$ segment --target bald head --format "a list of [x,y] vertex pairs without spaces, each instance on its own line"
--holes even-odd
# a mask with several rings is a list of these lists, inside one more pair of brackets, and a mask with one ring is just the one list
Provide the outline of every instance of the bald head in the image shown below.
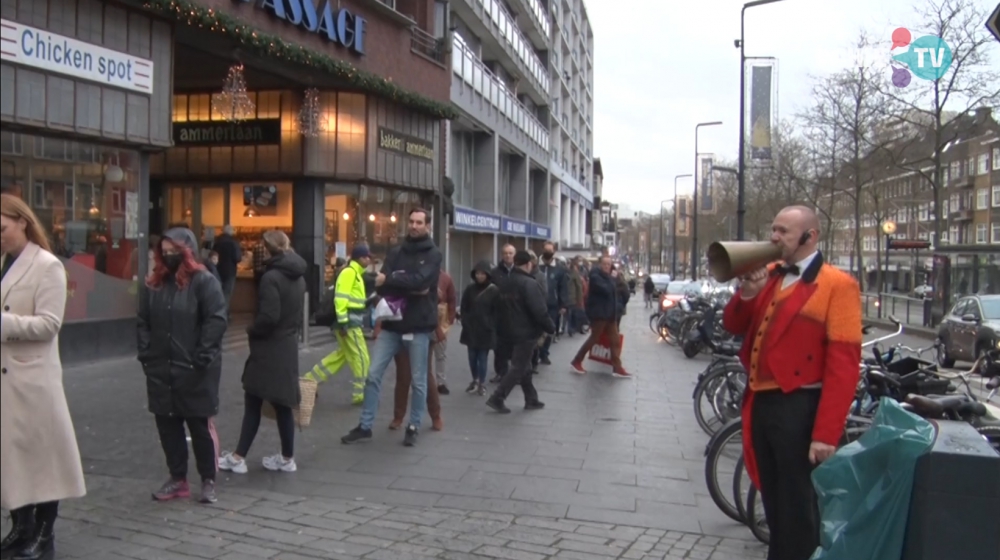
[[790,218],[798,222],[804,231],[814,230],[818,233],[820,226],[820,219],[816,212],[810,207],[802,205],[794,205],[783,208],[779,213],[779,215],[787,213]]
[[815,251],[819,241],[820,225],[819,217],[813,209],[807,206],[799,205],[784,207],[775,218],[772,224],[771,242],[782,246],[782,259],[789,263],[795,263],[809,256]]

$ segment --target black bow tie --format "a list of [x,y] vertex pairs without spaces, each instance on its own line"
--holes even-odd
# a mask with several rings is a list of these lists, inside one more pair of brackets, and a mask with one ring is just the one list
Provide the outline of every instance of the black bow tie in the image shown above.
[[798,265],[780,265],[774,269],[774,275],[782,276],[786,275],[791,274],[796,276],[801,274],[800,269]]

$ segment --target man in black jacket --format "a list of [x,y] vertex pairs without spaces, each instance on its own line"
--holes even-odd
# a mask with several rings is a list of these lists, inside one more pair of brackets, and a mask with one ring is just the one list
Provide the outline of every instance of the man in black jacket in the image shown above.
[[[563,316],[567,311],[569,299],[568,280],[568,270],[564,265],[555,259],[555,244],[547,241],[544,246],[538,269],[538,274],[544,276],[547,288],[546,300],[548,313],[557,329]],[[539,356],[541,363],[545,365],[551,365],[549,355],[553,337],[549,335],[540,349]]]
[[382,380],[387,368],[397,353],[407,351],[410,359],[412,380],[410,419],[404,438],[404,445],[414,447],[423,415],[426,410],[429,348],[438,326],[437,289],[443,256],[429,235],[431,220],[430,212],[418,207],[409,212],[409,229],[406,239],[388,252],[381,271],[376,278],[376,291],[391,304],[402,304],[402,318],[398,320],[382,320],[382,331],[376,340],[366,382],[359,426],[342,438],[342,443],[347,444],[370,441],[379,402]]
[[[491,275],[494,283],[498,286],[502,284],[511,274],[514,269],[514,258],[517,251],[513,245],[509,244],[505,244],[502,249],[501,258],[501,262],[492,270]],[[496,348],[494,352],[494,366],[495,376],[492,380],[493,384],[501,381],[506,374],[509,368],[509,363],[511,356],[511,348],[505,342],[498,340]]]
[[227,305],[231,302],[237,276],[237,266],[242,260],[242,250],[240,245],[234,237],[234,227],[227,224],[223,229],[223,234],[216,238],[213,249],[219,256],[219,261],[217,267]]
[[526,410],[537,410],[544,407],[534,387],[530,370],[532,354],[539,338],[544,333],[553,334],[556,326],[549,314],[546,302],[546,295],[538,282],[531,274],[532,267],[530,254],[526,251],[517,251],[514,260],[515,267],[508,279],[501,284],[498,299],[498,338],[513,347],[510,368],[486,404],[495,411],[506,414],[512,412],[503,403],[515,386],[520,385],[524,394]]

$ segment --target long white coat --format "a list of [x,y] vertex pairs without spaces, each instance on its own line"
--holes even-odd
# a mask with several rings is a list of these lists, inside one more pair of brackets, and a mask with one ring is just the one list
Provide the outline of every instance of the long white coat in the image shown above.
[[0,284],[0,299],[2,303],[2,323],[0,327],[0,458],[0,505],[9,510],[32,504],[81,497],[86,494],[80,455],[63,385],[58,340],[67,298],[67,278],[64,266],[58,258],[30,242],[12,265]]

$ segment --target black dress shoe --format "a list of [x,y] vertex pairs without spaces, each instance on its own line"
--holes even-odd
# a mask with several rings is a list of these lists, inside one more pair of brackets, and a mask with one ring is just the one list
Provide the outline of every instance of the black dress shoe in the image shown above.
[[22,508],[11,511],[11,518],[12,526],[10,532],[5,536],[0,544],[0,559],[5,560],[9,559],[19,550],[27,544],[34,534],[35,518],[33,506],[27,506]]
[[53,523],[50,521],[42,521],[37,525],[36,530],[24,547],[17,551],[11,556],[11,560],[54,560],[55,554]]
[[524,409],[527,410],[540,410],[545,407],[545,403],[538,401],[534,401],[526,403]]

